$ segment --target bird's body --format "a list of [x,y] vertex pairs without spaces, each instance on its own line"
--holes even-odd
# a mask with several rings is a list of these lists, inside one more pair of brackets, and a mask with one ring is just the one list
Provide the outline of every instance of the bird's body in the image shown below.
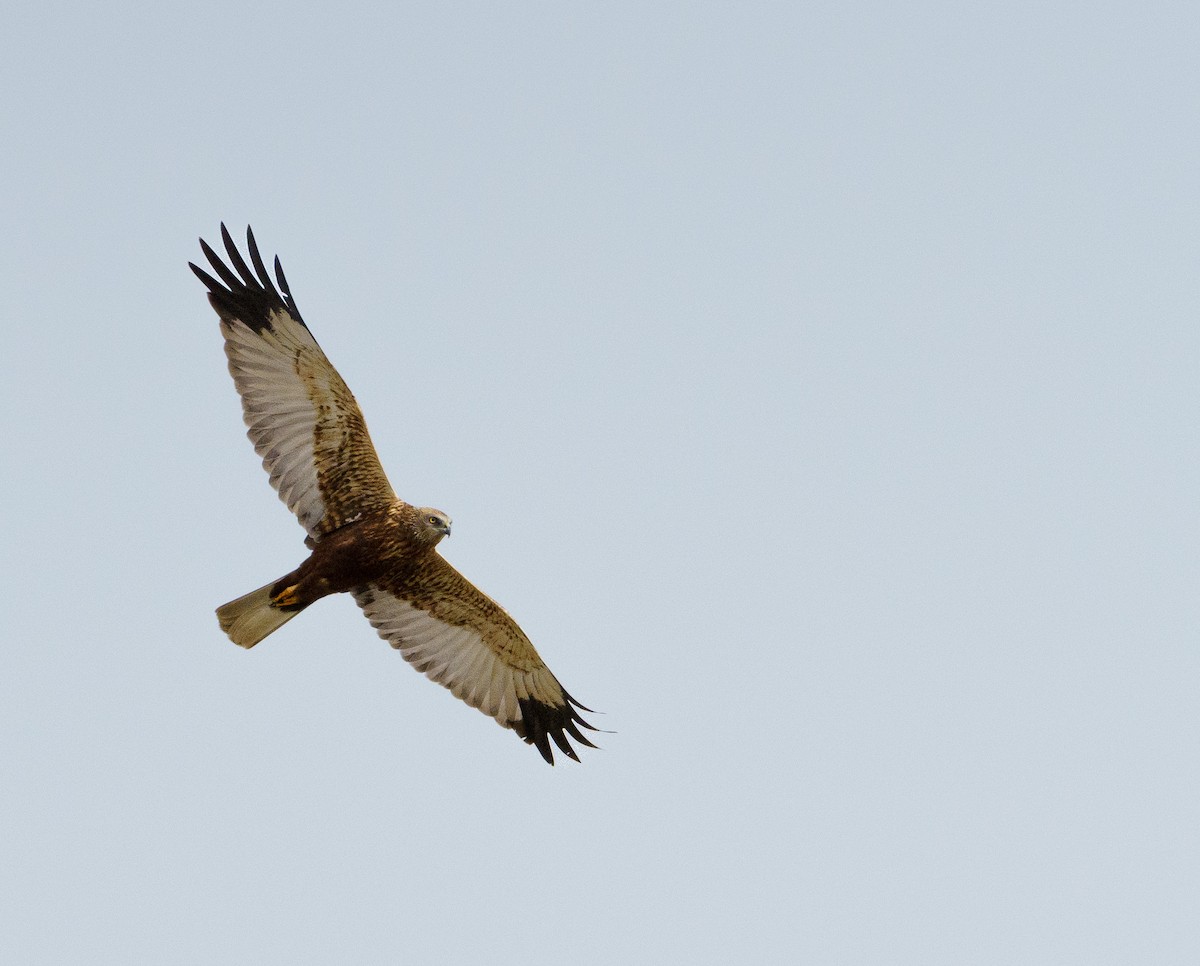
[[289,574],[217,609],[220,626],[236,644],[249,649],[324,595],[351,593],[380,635],[425,674],[536,746],[548,763],[554,763],[550,740],[567,756],[578,759],[566,736],[591,747],[578,727],[591,728],[578,714],[579,706],[551,674],[524,633],[506,612],[468,581],[437,552],[437,544],[450,533],[450,517],[438,509],[410,505],[396,497],[382,469],[354,397],[317,344],[298,312],[277,258],[274,265],[278,289],[265,269],[252,233],[247,231],[251,270],[222,225],[222,234],[232,271],[204,241],[200,244],[220,281],[193,264],[191,268],[208,287],[210,301],[220,317],[230,371],[241,397],[248,432],[277,492],[306,528],[309,557]]
[[[384,510],[374,510],[316,539],[308,557],[298,568],[268,585],[219,608],[217,613],[221,628],[240,646],[250,648],[293,616],[323,597],[338,593],[347,593],[376,581],[403,584],[406,570],[410,570],[421,555],[437,544],[432,538],[420,539],[419,533],[432,528],[419,526],[422,510],[397,500]],[[266,601],[273,615],[269,616],[259,604]]]

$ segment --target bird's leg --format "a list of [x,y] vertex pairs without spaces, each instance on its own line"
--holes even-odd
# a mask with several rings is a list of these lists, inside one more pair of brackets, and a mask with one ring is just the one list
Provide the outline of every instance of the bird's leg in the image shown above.
[[[363,553],[357,536],[358,528],[353,524],[335,533],[314,541],[313,551],[300,567],[281,578],[270,589],[270,605],[277,610],[295,610],[302,609],[328,595],[349,590],[368,582],[375,574],[375,570],[365,569],[362,561]],[[369,562],[374,563],[374,556],[368,552],[366,556]]]
[[270,601],[272,607],[281,610],[298,610],[306,607],[325,596],[341,588],[332,587],[328,578],[319,571],[311,557],[302,566],[292,573],[282,578],[271,588]]
[[294,607],[300,604],[299,589],[299,584],[292,584],[272,596],[271,602],[274,607],[282,609],[283,608]]

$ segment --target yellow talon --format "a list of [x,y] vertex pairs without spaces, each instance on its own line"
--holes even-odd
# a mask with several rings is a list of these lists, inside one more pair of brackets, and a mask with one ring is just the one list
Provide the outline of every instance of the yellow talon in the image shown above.
[[300,602],[297,593],[298,585],[293,585],[284,589],[271,600],[272,605],[278,608],[294,606]]

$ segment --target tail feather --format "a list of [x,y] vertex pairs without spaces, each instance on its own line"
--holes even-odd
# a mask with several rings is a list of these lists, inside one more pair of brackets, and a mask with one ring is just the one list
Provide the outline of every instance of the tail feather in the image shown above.
[[272,604],[271,590],[278,582],[273,582],[217,608],[216,612],[221,628],[233,642],[244,648],[251,648],[299,613],[303,608],[280,609]]

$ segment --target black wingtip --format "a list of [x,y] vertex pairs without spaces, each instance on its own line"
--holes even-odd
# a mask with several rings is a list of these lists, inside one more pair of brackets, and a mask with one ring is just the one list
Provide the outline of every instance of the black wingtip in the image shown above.
[[291,299],[291,292],[285,276],[283,270],[278,254],[274,261],[274,267],[278,283],[281,291],[286,295],[289,300]]
[[581,761],[577,753],[568,740],[568,736],[580,744],[592,748],[598,748],[580,732],[579,727],[594,731],[600,731],[579,715],[579,710],[592,710],[585,708],[564,691],[564,705],[549,705],[531,698],[517,700],[523,717],[515,728],[524,741],[535,746],[545,761],[551,765],[555,764],[552,742],[565,756],[577,762]]
[[271,313],[284,311],[300,324],[304,324],[290,291],[284,283],[278,256],[275,260],[276,273],[281,282],[282,294],[275,287],[266,271],[251,229],[247,226],[247,241],[253,270],[240,253],[224,222],[220,226],[221,237],[229,264],[201,237],[200,248],[216,274],[216,278],[189,262],[189,267],[208,288],[210,301],[222,318],[239,320],[257,333],[270,328]]

